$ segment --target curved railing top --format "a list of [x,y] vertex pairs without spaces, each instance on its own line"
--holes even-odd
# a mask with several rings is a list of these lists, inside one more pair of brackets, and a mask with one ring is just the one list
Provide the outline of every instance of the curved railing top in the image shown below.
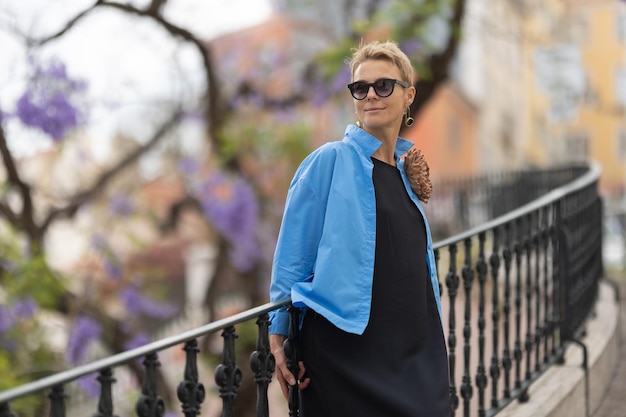
[[[536,331],[537,339],[535,352],[538,357],[540,348],[539,343],[543,343],[543,353],[547,356],[555,356],[556,343],[562,344],[565,337],[570,333],[569,329],[583,322],[584,316],[590,309],[596,277],[601,274],[601,260],[596,262],[600,248],[599,239],[601,235],[600,204],[596,191],[591,189],[593,205],[589,205],[593,211],[580,213],[575,218],[569,217],[562,227],[579,228],[584,224],[587,229],[578,234],[588,237],[593,247],[587,256],[593,257],[593,261],[584,264],[588,259],[579,251],[588,249],[577,241],[567,241],[572,238],[568,234],[562,244],[550,246],[547,240],[543,241],[543,249],[536,247],[537,257],[531,262],[531,252],[528,248],[525,267],[527,278],[527,289],[533,289],[538,295],[542,290],[539,285],[541,274],[544,293],[548,293],[548,281],[554,279],[550,287],[550,296],[559,297],[563,295],[551,292],[565,290],[570,283],[562,275],[568,273],[573,276],[591,276],[593,282],[584,285],[572,284],[578,288],[589,288],[592,294],[585,300],[569,298],[567,309],[562,311],[548,306],[549,298],[544,299],[545,304],[542,310],[542,323],[536,317],[534,330],[528,326],[527,341],[516,340],[517,344],[525,343],[529,346],[533,346],[532,331]],[[62,386],[84,376],[125,365],[132,361],[183,343],[187,343],[200,337],[218,332],[266,314],[273,310],[289,305],[290,299],[285,299],[278,302],[267,303],[231,316],[190,330],[177,335],[162,339],[131,350],[114,355],[7,390],[0,393],[0,415],[4,416],[3,407],[8,411],[9,403],[16,399],[37,393],[47,389]],[[474,227],[437,242],[434,246],[436,250],[470,240],[477,236],[484,236],[488,233],[498,234],[504,226],[519,219],[528,218],[528,229],[531,222],[530,218],[538,211],[556,204],[572,194],[588,194],[587,189],[598,181],[601,171],[600,164],[590,160],[585,166],[576,166],[571,173],[555,181],[550,181],[550,187],[542,183],[538,188],[531,186],[534,191],[546,193],[526,204],[522,203],[533,198],[534,193],[528,193],[527,199],[520,201],[501,196],[501,200],[522,205],[499,216],[505,210],[489,213],[495,219],[484,222],[479,226]],[[504,399],[498,397],[496,392],[498,375],[491,382],[494,392],[491,404],[493,410],[499,409],[513,398],[508,385],[509,378],[508,374],[504,377],[507,392]],[[449,274],[452,287],[448,292],[450,299],[450,315],[454,316],[454,300],[457,294],[459,282],[453,258]],[[524,296],[528,307],[528,315],[531,315],[530,302],[531,298],[539,305],[539,297],[533,295],[533,291],[527,291]],[[495,363],[510,363],[505,373],[510,371],[511,357],[497,359],[498,350],[494,348]],[[484,265],[478,268],[481,275],[478,281],[484,286],[487,276],[487,267]],[[528,377],[523,381],[516,375],[516,387],[529,384],[532,378]],[[504,189],[511,188],[508,184],[509,179],[505,179],[500,185],[497,180],[490,182]],[[465,357],[466,363],[464,380],[469,384],[469,358]],[[450,339],[451,357],[455,356],[456,336]],[[531,264],[535,267],[539,275],[530,281]],[[479,249],[481,261],[485,265],[483,253],[484,238]],[[580,221],[580,218],[588,219],[589,212],[593,214],[595,222]],[[504,333],[508,335],[508,312],[505,312],[505,328]],[[521,305],[522,295],[518,287],[516,304]],[[464,268],[471,269],[472,265],[469,258],[464,260]],[[536,370],[543,369],[542,361],[536,359],[535,364]],[[489,273],[496,279],[499,272],[497,266]],[[464,344],[470,344],[469,333],[464,332]],[[510,309],[513,301],[505,298],[505,308]],[[559,242],[562,236],[558,234],[544,239],[554,239]],[[528,376],[531,372],[530,359],[526,359]],[[454,334],[454,321],[450,319],[450,331]],[[569,257],[564,256],[568,250],[577,251]],[[564,184],[567,181],[585,170],[584,174]],[[521,350],[514,355],[521,360],[522,355]],[[497,197],[486,197],[487,201],[497,200]],[[569,312],[576,313],[577,317],[568,317]],[[517,279],[520,280],[521,270],[517,270]],[[462,401],[469,403],[471,394]],[[470,392],[466,386],[462,391],[466,394]],[[549,265],[548,261],[564,263]],[[484,339],[480,351],[484,354]],[[494,298],[494,305],[499,306],[497,298]],[[558,222],[544,225],[549,226],[562,223]],[[470,286],[466,285],[464,290],[469,291]],[[481,374],[481,378],[487,378],[486,374]],[[485,386],[480,387],[484,395]],[[521,311],[516,311],[517,316],[521,315]],[[572,270],[567,269],[572,262]],[[484,333],[484,325],[479,331]],[[557,338],[554,332],[560,331]],[[496,334],[495,345],[499,339]],[[451,188],[448,194],[455,192]],[[512,236],[518,239],[526,237]],[[540,227],[535,223],[535,230]],[[467,278],[463,272],[463,280]],[[548,350],[548,342],[552,344]],[[499,324],[495,321],[494,328]],[[517,361],[518,369],[521,362]],[[579,204],[577,199],[573,204]],[[520,232],[526,233],[526,228]],[[508,237],[508,230],[504,229]],[[481,293],[485,290],[481,286]],[[561,302],[555,298],[554,302]],[[530,349],[526,352],[530,356]],[[471,279],[466,281],[471,284]],[[467,250],[468,255],[472,251]],[[499,253],[493,253],[497,257]],[[483,308],[481,314],[485,314]],[[469,326],[469,322],[463,324]],[[559,325],[563,330],[559,331]]]
[[445,239],[439,241],[434,244],[434,248],[437,249],[461,242],[471,237],[499,227],[511,221],[524,216],[544,206],[548,205],[557,201],[565,196],[583,188],[591,184],[599,179],[602,171],[601,166],[597,161],[589,160],[588,162],[589,170],[581,177],[567,184],[557,188],[538,198],[518,208],[487,222]]

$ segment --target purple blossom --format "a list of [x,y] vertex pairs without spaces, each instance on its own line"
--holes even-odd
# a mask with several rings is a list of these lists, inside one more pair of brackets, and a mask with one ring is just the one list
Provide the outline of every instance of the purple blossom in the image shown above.
[[423,47],[422,43],[416,39],[409,39],[401,43],[400,48],[407,56],[412,57],[416,56],[422,51]]
[[100,391],[100,385],[97,379],[98,373],[93,373],[91,374],[82,376],[76,381],[78,386],[91,398],[98,398]]
[[174,305],[168,303],[164,303],[156,301],[150,298],[142,297],[141,304],[142,312],[147,315],[151,317],[165,319],[172,317],[176,313],[177,309]]
[[112,280],[116,281],[121,279],[123,274],[123,270],[121,265],[117,260],[109,259],[105,259],[104,264],[104,270],[107,276]]
[[66,358],[70,364],[78,364],[84,357],[91,343],[100,338],[102,332],[102,328],[100,324],[91,318],[84,316],[79,316],[75,323],[73,328],[70,334],[66,354]]
[[276,119],[281,122],[286,123],[295,123],[297,120],[297,116],[293,108],[289,107],[290,108],[285,108],[279,109],[276,113]]
[[38,307],[35,301],[29,297],[25,298],[14,302],[12,308],[12,312],[15,317],[19,319],[29,319],[33,317]]
[[331,91],[335,92],[339,92],[347,90],[347,86],[350,82],[352,76],[351,71],[349,67],[344,64],[333,78],[331,82]]
[[217,231],[225,237],[230,244],[229,256],[235,267],[242,272],[248,272],[260,258],[260,250],[256,234],[258,218],[258,204],[253,189],[242,177],[228,177],[221,173],[214,173],[198,189],[199,198],[204,212]]
[[99,233],[95,233],[91,238],[91,246],[95,249],[99,250],[103,250],[107,248],[108,244],[105,236]]
[[319,108],[323,106],[327,102],[330,93],[324,83],[318,81],[314,83],[313,90],[313,94],[312,103],[314,107]]
[[181,173],[184,175],[190,176],[194,174],[198,171],[199,166],[198,162],[193,159],[188,157],[183,157],[179,162],[178,167]]
[[14,319],[13,315],[8,307],[4,305],[0,305],[0,333],[3,333],[11,329],[15,323],[14,324]]
[[139,332],[131,338],[124,344],[124,348],[127,350],[131,350],[145,345],[151,342],[150,338],[147,334],[143,332]]
[[159,302],[141,295],[136,287],[131,286],[125,288],[121,291],[120,298],[128,311],[133,314],[144,314],[151,317],[164,319],[172,317],[177,311],[176,307],[171,304]]
[[109,207],[109,213],[113,216],[126,217],[133,213],[134,209],[134,205],[126,196],[118,194],[113,197],[110,202]]
[[0,262],[0,269],[4,271],[13,271],[17,269],[17,266],[15,262],[11,260],[7,259],[1,259]]
[[247,96],[248,102],[251,106],[256,107],[263,107],[265,104],[265,99],[263,95],[259,92],[255,91],[250,93]]
[[17,101],[15,114],[24,125],[41,130],[54,140],[59,141],[65,137],[68,131],[78,126],[83,116],[78,107],[77,96],[86,89],[86,84],[69,78],[64,64],[57,60],[50,61],[47,66],[41,66],[31,59],[30,64],[33,73],[28,88]]
[[142,310],[141,309],[140,300],[141,296],[137,288],[133,287],[127,287],[122,289],[120,295],[120,299],[128,311],[133,314],[141,314]]

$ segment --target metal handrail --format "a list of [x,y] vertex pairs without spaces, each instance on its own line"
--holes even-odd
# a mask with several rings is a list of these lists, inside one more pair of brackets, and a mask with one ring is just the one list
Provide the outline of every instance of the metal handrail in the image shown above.
[[588,185],[599,179],[601,172],[601,165],[596,161],[588,161],[589,168],[588,172],[579,178],[544,195],[516,209],[480,225],[440,241],[434,244],[434,249],[439,249],[449,245],[461,242],[471,237],[479,234],[499,227],[513,220],[521,217],[529,213],[542,207],[555,202],[567,195]]
[[261,315],[290,304],[290,299],[285,299],[280,301],[267,303],[231,316],[193,329],[174,336],[169,337],[117,354],[56,374],[10,389],[0,392],[0,404],[14,400],[40,391],[44,389],[60,385],[101,370],[122,365],[153,352],[161,351],[207,334],[213,333],[257,317]]

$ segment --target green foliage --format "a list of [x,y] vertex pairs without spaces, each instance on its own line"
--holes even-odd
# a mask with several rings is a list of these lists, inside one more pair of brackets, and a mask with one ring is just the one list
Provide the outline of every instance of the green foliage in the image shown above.
[[16,298],[31,297],[41,308],[48,309],[54,309],[56,308],[63,293],[65,293],[63,279],[50,269],[45,260],[44,255],[38,255],[31,258],[25,257],[14,259],[7,259],[14,265],[11,269],[3,271],[0,282],[1,282],[4,290],[12,297]]
[[[327,82],[333,78],[346,64],[346,59],[352,55],[352,51],[357,45],[350,39],[343,39],[334,44],[334,46],[322,52],[315,57],[313,61],[317,66],[324,81]],[[358,33],[363,33],[359,28]]]
[[[2,253],[2,269],[0,269],[0,285],[1,303],[8,311],[17,300],[32,299],[37,305],[33,316],[18,317],[11,314],[10,327],[0,334],[0,391],[43,377],[60,370],[52,365],[60,363],[59,354],[49,345],[42,321],[42,309],[54,309],[64,291],[62,279],[49,269],[42,255],[30,256],[20,249],[19,241],[9,231],[5,231],[4,238],[0,244],[0,253]],[[34,410],[42,409],[43,400],[34,396],[11,403],[12,410],[35,416]]]
[[[412,61],[413,65],[422,79],[428,79],[432,77],[430,70],[426,64],[426,60],[433,54],[437,52],[441,39],[433,35],[433,25],[437,20],[446,21],[450,18],[454,0],[427,1],[423,0],[392,0],[384,3],[372,17],[371,22],[355,22],[355,30],[359,33],[364,33],[375,28],[387,28],[389,32],[389,39],[399,43]],[[445,24],[453,35],[458,36],[460,28],[449,28],[449,24]]]
[[[38,315],[32,318],[16,320],[11,329],[0,333],[0,376],[0,391],[6,390],[52,374],[61,370],[53,365],[61,362],[59,354],[53,351],[48,344]],[[25,415],[38,415],[37,410],[41,410],[45,403],[45,398],[41,396],[29,396],[10,403],[12,411]]]
[[[309,122],[295,112],[291,115],[292,121],[288,122],[280,122],[274,118],[268,117],[252,117],[248,118],[240,113],[237,119],[227,123],[222,131],[222,146],[220,157],[227,160],[236,155],[243,156],[252,155],[263,164],[272,164],[283,157],[290,161],[300,161],[311,151],[310,144],[310,127]],[[242,120],[252,120],[248,123],[237,123]]]

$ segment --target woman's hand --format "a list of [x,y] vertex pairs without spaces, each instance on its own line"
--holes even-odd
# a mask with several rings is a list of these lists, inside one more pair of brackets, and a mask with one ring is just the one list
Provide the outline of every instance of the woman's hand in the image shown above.
[[[284,396],[288,399],[289,387],[296,384],[296,379],[292,373],[288,370],[286,357],[284,351],[283,344],[286,338],[284,335],[274,334],[270,334],[270,348],[273,355],[274,355],[276,367],[276,376]],[[310,382],[310,378],[302,379],[305,373],[305,367],[302,361],[299,362],[298,386],[300,390],[306,388]]]

